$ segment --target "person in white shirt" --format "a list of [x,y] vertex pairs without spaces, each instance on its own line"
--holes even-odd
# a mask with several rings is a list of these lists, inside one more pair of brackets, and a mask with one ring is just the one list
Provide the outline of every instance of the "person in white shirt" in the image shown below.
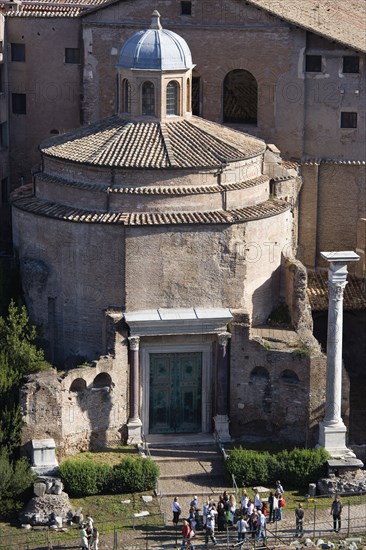
[[266,518],[259,509],[258,514],[257,533],[256,541],[259,542],[261,538],[265,541],[266,539]]
[[236,526],[238,539],[238,543],[242,541],[246,543],[246,534],[248,527],[248,522],[241,517],[237,520]]
[[241,499],[242,514],[244,515],[247,513],[248,503],[249,499],[246,491],[244,491],[242,496]]
[[255,489],[254,500],[254,505],[257,510],[261,510],[262,505],[260,496],[258,490],[259,489]]
[[174,526],[175,525],[177,525],[179,520],[179,517],[181,513],[181,509],[178,501],[178,497],[175,497],[172,505],[173,519]]
[[254,505],[250,499],[249,498],[247,510],[247,515],[249,519],[253,513],[254,509]]

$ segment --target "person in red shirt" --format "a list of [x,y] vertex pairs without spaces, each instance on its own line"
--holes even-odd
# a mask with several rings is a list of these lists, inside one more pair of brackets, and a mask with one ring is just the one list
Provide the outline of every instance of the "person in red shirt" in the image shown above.
[[188,521],[184,520],[183,522],[182,535],[182,539],[181,550],[183,550],[188,544],[190,540],[190,537],[191,529],[189,525]]

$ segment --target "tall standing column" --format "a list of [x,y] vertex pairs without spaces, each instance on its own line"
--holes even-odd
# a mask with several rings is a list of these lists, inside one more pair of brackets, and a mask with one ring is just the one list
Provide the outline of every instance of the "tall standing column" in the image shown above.
[[129,398],[130,407],[129,408],[129,419],[127,424],[128,432],[128,437],[127,444],[138,444],[142,442],[142,432],[141,434],[142,423],[139,417],[139,397],[140,393],[139,368],[139,352],[140,336],[133,336],[128,338],[129,342],[130,356],[130,375]]
[[344,251],[340,252],[322,252],[321,256],[331,263],[328,272],[329,295],[328,318],[327,351],[326,397],[325,419],[320,423],[319,434],[319,445],[325,448],[334,457],[347,457],[355,455],[346,446],[346,427],[343,422],[341,415],[342,387],[342,348],[343,326],[343,294],[347,281],[347,263],[359,260],[359,256],[352,251]]
[[214,418],[215,426],[215,430],[222,442],[227,442],[231,440],[229,429],[228,402],[229,367],[228,342],[232,335],[228,332],[218,334],[218,346],[217,369],[217,404],[216,409],[217,413]]

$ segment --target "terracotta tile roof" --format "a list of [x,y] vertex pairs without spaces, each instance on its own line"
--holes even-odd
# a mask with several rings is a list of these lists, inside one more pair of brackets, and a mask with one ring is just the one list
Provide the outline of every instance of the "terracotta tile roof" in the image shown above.
[[269,182],[269,177],[264,175],[245,181],[219,185],[215,184],[203,186],[168,186],[128,187],[121,185],[108,186],[104,184],[70,181],[54,177],[43,173],[37,175],[37,181],[61,185],[81,189],[99,191],[103,192],[146,195],[184,195],[205,194],[221,192],[224,190],[236,190],[253,187]]
[[283,20],[349,47],[362,52],[366,52],[366,5],[365,0],[246,0],[246,3],[262,9],[269,13],[281,18]]
[[13,207],[39,215],[66,221],[85,223],[136,225],[171,225],[194,224],[227,224],[251,221],[275,216],[284,212],[290,208],[290,204],[280,200],[270,200],[258,205],[227,211],[185,212],[166,212],[162,213],[148,212],[129,213],[117,212],[105,212],[84,210],[42,200],[30,194],[26,197],[15,191],[12,197]]
[[179,120],[165,123],[155,122],[132,122],[123,120],[116,115],[45,142],[40,148],[45,155],[84,164],[99,166],[139,168],[182,168],[217,167],[226,162],[252,157],[264,153],[265,143],[259,139],[194,116],[188,120]]
[[31,0],[24,0],[18,3],[0,2],[0,13],[1,11],[8,17],[76,17],[86,10],[104,4],[106,0],[58,0],[54,2],[47,0],[39,0],[35,1]]
[[[324,311],[328,309],[328,287],[327,283],[328,277],[328,270],[322,270],[317,272],[309,271],[308,274],[308,287],[307,291],[312,310],[319,311]],[[366,309],[366,283],[365,279],[361,279],[349,274],[347,278],[348,282],[345,288],[344,295],[344,310],[353,310]]]

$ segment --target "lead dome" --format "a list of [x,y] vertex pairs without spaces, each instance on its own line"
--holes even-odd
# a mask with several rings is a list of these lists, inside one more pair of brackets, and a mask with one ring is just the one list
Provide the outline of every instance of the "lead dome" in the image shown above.
[[120,51],[117,67],[132,69],[157,70],[190,69],[193,67],[191,53],[186,41],[180,36],[173,32],[162,28],[160,21],[160,16],[159,12],[155,10],[152,15],[152,21],[149,29],[142,30],[136,33],[126,41]]

